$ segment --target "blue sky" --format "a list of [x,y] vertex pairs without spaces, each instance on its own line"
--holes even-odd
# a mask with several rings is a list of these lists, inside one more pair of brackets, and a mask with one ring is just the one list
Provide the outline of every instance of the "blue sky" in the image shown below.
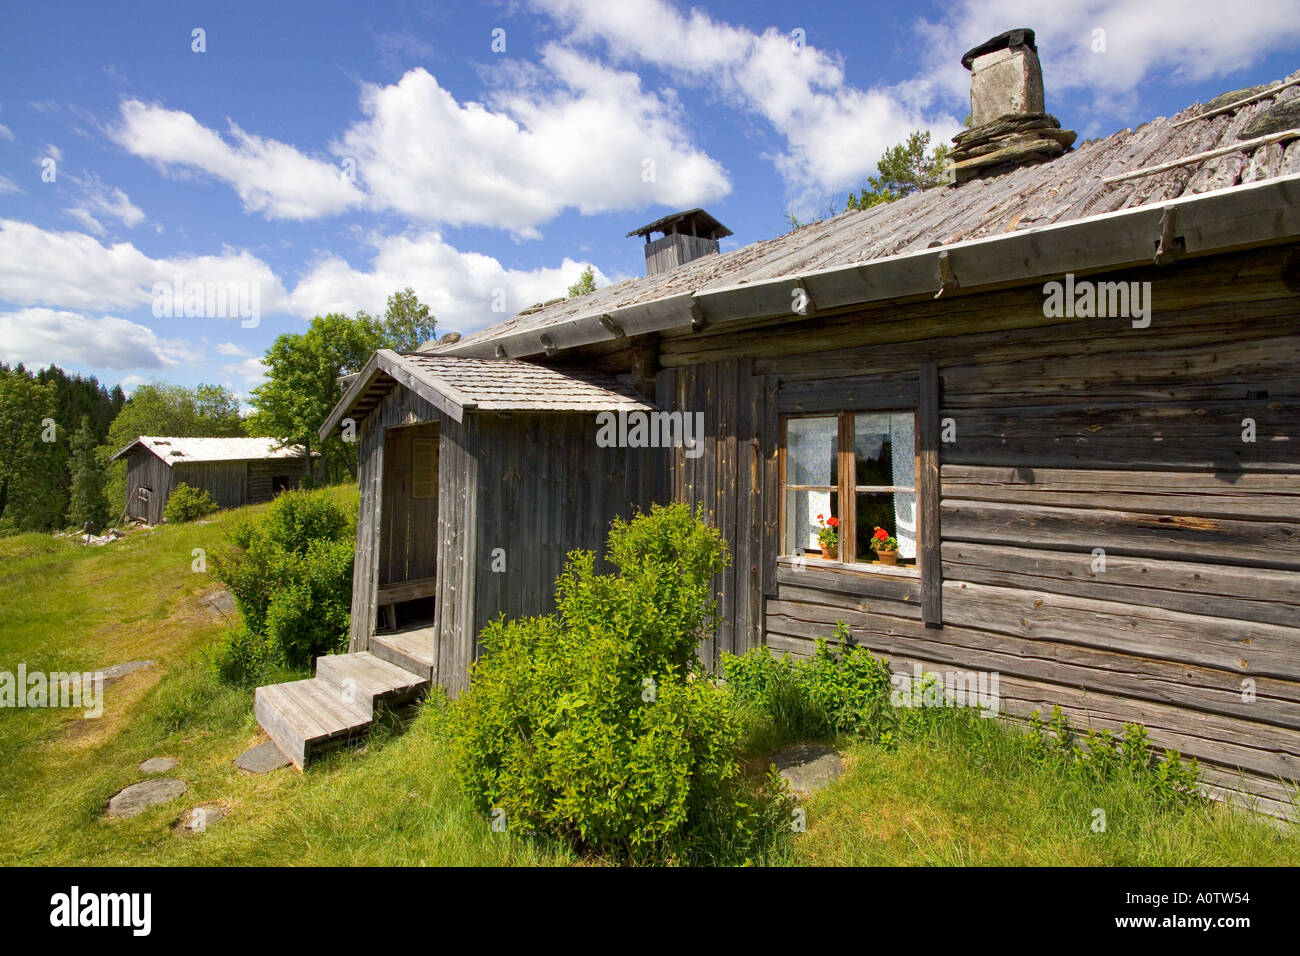
[[[968,75],[958,61],[964,50],[1012,26],[1036,29],[1050,111],[1085,137],[1102,136],[1233,88],[1276,80],[1300,68],[1300,0],[1257,0],[1227,8],[1220,0],[1115,0],[820,4],[557,0],[478,4],[244,3],[21,4],[8,0],[0,11],[0,361],[58,365],[130,386],[146,380],[223,382],[243,397],[261,378],[260,358],[275,336],[327,311],[382,310],[387,293],[409,284],[433,308],[442,331],[473,331],[564,289],[590,263],[602,284],[642,274],[641,246],[625,232],[675,209],[703,205],[736,233],[723,250],[784,232],[786,210],[813,217],[866,179],[883,150],[919,127],[948,138],[968,111]],[[160,315],[156,283],[217,287],[257,296],[256,324],[234,309]]]

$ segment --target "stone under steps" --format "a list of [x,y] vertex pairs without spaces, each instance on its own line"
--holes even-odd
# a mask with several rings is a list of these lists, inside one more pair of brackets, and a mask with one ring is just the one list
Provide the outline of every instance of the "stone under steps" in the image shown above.
[[412,671],[376,653],[364,652],[318,657],[315,677],[255,689],[255,714],[258,721],[288,758],[300,769],[322,751],[364,738],[374,718],[376,703],[399,704],[421,696],[430,686],[431,667],[425,671],[422,657],[432,657],[431,649],[427,654],[408,642],[398,642],[399,651],[382,648],[396,656],[407,654],[420,670]]

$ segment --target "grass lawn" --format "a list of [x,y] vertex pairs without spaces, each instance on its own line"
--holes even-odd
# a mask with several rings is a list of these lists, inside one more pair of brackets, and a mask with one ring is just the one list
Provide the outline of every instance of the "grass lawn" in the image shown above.
[[[272,865],[425,864],[432,865],[569,864],[582,862],[566,847],[494,832],[456,788],[447,767],[440,703],[429,703],[406,728],[388,718],[362,750],[341,751],[314,764],[305,776],[290,768],[257,777],[234,768],[233,759],[263,737],[252,715],[252,692],[219,683],[200,656],[227,624],[201,601],[218,583],[193,569],[194,549],[217,550],[234,519],[266,510],[262,505],[216,514],[209,523],[161,527],[97,549],[39,534],[0,539],[0,670],[91,670],[139,658],[158,661],[107,688],[102,719],[54,709],[0,710],[0,864]],[[1087,784],[1023,762],[1006,729],[989,721],[955,719],[889,749],[859,741],[843,741],[848,774],[807,802],[807,832],[791,838],[787,859],[799,864],[1300,864],[1300,835],[1217,806],[1161,812],[1142,794],[1119,783]],[[136,765],[153,756],[172,756],[189,788],[185,796],[125,821],[105,818],[106,801],[120,788],[144,778]],[[226,815],[203,834],[173,832],[176,821],[198,805],[219,805]],[[1091,832],[1094,808],[1107,812],[1106,832]],[[340,501],[355,497],[355,489],[339,488]]]
[[[814,865],[1255,866],[1300,866],[1300,828],[1288,828],[1218,804],[1166,808],[1128,780],[1088,781],[1026,761],[1014,728],[973,715],[952,714],[922,737],[904,740],[891,750],[859,741],[845,745],[846,776],[808,801],[806,834],[795,842],[795,862]],[[1094,832],[1097,810],[1104,813],[1104,830]]]

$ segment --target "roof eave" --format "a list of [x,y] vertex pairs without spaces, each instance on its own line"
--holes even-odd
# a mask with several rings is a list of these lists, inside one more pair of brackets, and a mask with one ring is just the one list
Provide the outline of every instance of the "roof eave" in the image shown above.
[[[115,461],[129,452],[135,447],[141,444],[140,438],[137,437],[110,457],[108,461]],[[152,449],[147,449],[151,451]]]
[[317,431],[322,443],[338,427],[359,400],[383,373],[423,398],[440,411],[459,422],[466,408],[473,408],[473,403],[464,400],[464,396],[446,383],[423,374],[422,370],[405,361],[401,355],[389,349],[380,349],[375,352],[352,381],[348,388]]
[[793,304],[803,297],[815,311],[824,311],[910,298],[988,291],[1023,284],[1069,272],[1080,274],[1150,264],[1164,232],[1184,239],[1183,257],[1200,256],[1277,243],[1300,236],[1300,177],[1298,173],[1154,204],[795,275],[687,293],[578,316],[571,320],[478,340],[463,340],[438,351],[449,356],[522,358],[558,352],[628,336],[694,325],[698,328],[716,322],[795,314]]

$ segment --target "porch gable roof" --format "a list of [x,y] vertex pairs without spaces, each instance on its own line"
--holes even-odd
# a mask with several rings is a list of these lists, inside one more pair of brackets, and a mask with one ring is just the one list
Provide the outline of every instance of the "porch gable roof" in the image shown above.
[[654,410],[654,406],[641,399],[633,389],[611,375],[588,369],[557,368],[522,360],[477,358],[417,353],[400,353],[385,348],[377,351],[352,380],[318,432],[323,441],[346,417],[367,414],[395,384],[406,387],[458,422],[466,411],[546,411],[579,412]]

